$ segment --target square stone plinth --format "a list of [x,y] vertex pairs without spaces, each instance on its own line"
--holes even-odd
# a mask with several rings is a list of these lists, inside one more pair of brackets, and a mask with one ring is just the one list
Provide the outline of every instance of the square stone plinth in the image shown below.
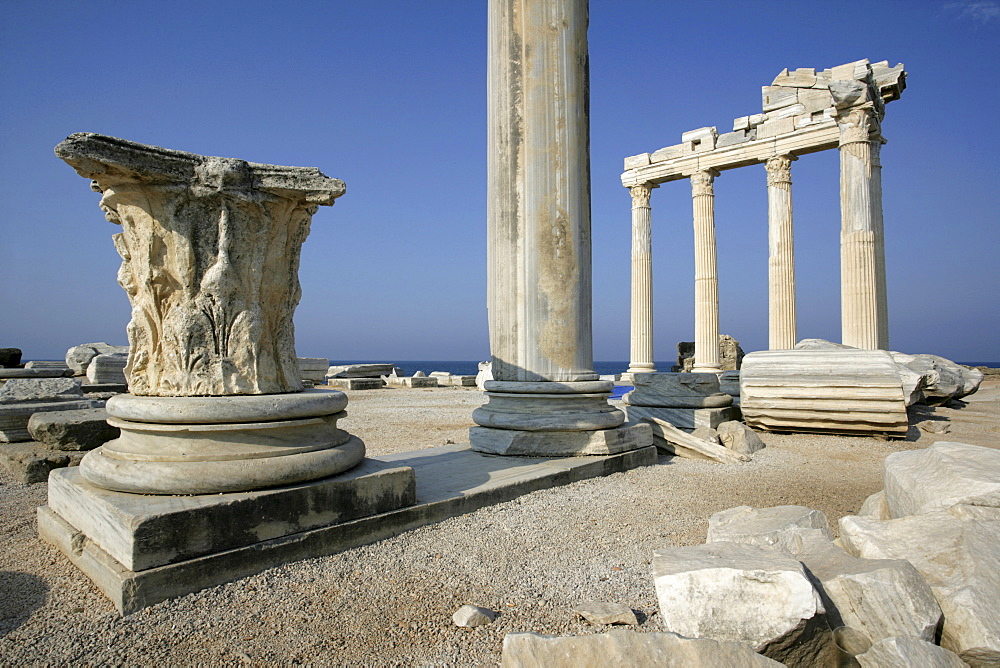
[[329,388],[341,390],[368,390],[381,389],[384,384],[380,378],[326,378],[326,383]]
[[[404,469],[416,474],[416,504],[340,523],[293,533],[139,571],[128,569],[79,529],[45,505],[38,509],[39,536],[57,547],[100,588],[122,614],[128,614],[161,601],[248,576],[286,562],[332,554],[388,538],[425,525],[513,499],[530,492],[657,463],[658,455],[654,446],[607,456],[541,458],[497,457],[471,451],[467,443],[388,455],[366,461],[362,466],[373,466],[382,471]],[[197,497],[167,497],[190,500]],[[233,518],[247,525],[249,520]],[[94,518],[88,527],[101,520]]]
[[471,449],[479,452],[502,455],[551,457],[558,456],[611,455],[629,451],[652,445],[652,432],[647,424],[635,424],[616,428],[590,431],[527,431],[490,428],[478,426],[470,428]]
[[723,422],[738,419],[738,413],[733,407],[692,409],[622,405],[622,409],[626,415],[628,424],[637,423],[644,418],[655,418],[667,421],[677,428],[691,431],[700,427],[715,428]]
[[317,528],[385,512],[414,503],[416,498],[414,473],[409,467],[393,468],[369,459],[350,471],[327,479],[291,486],[248,492],[188,496],[146,495],[110,491],[88,483],[77,468],[58,471],[49,478],[48,507],[130,571],[139,571]]

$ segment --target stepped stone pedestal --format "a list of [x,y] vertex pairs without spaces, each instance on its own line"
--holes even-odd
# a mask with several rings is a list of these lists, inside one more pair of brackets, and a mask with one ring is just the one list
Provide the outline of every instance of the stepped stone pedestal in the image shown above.
[[[117,277],[132,305],[126,374],[132,394],[113,396],[107,404],[108,423],[121,430],[121,436],[86,454],[77,470],[56,472],[49,480],[49,505],[39,509],[40,535],[56,545],[125,612],[261,570],[296,555],[266,548],[270,541],[297,540],[303,533],[414,503],[414,472],[407,467],[358,469],[365,456],[364,443],[336,426],[346,414],[347,396],[337,391],[303,391],[302,374],[295,352],[292,319],[300,294],[297,272],[300,249],[318,205],[331,205],[345,190],[344,184],[312,168],[282,167],[173,151],[93,134],[75,134],[56,147],[56,154],[93,182],[108,220],[123,227],[113,240],[123,262]],[[97,355],[87,372],[100,371],[101,360],[115,355]]]

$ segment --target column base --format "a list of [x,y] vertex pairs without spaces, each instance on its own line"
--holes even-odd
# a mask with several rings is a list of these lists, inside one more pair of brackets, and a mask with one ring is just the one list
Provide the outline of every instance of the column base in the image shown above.
[[668,422],[679,429],[690,431],[702,427],[715,428],[723,422],[738,419],[740,415],[738,410],[731,406],[720,408],[679,408],[624,405],[623,409],[627,417],[628,424],[637,424],[644,418],[657,418]]
[[652,434],[648,424],[636,424],[607,429],[588,431],[530,431],[476,427],[470,428],[470,444],[472,450],[483,453],[509,456],[560,457],[569,457],[587,455],[613,455],[653,445]]
[[721,364],[719,365],[696,365],[692,369],[692,373],[708,373],[721,374],[723,371]]
[[353,468],[365,457],[364,443],[336,427],[337,421],[346,415],[347,396],[340,392],[312,391],[292,394],[209,397],[155,397],[120,395],[107,401],[108,423],[121,429],[121,436],[84,456],[79,469],[86,481],[105,489],[136,494],[208,494],[246,491],[299,483],[328,477]]
[[485,386],[488,403],[473,412],[473,420],[482,427],[505,430],[538,431],[588,431],[614,428],[623,424],[625,420],[623,412],[607,403],[613,386],[613,381],[591,381],[567,382],[541,381],[486,381]]
[[357,530],[339,529],[363,518],[377,516],[416,504],[416,477],[412,468],[368,460],[344,475],[294,486],[250,492],[179,497],[138,495],[106,490],[88,483],[77,468],[58,469],[49,476],[48,505],[38,508],[39,537],[56,546],[99,587],[122,614],[129,614],[155,603],[247,576],[288,561],[333,553],[340,543],[352,548],[362,537]]

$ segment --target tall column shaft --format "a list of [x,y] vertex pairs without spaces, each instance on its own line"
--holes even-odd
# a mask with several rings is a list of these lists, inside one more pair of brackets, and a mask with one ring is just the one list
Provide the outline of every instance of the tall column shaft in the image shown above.
[[791,181],[790,163],[798,158],[791,155],[779,155],[766,160],[768,193],[769,285],[769,349],[792,349],[797,342],[796,304]]
[[652,261],[651,230],[651,213],[650,200],[651,190],[657,186],[648,183],[631,187],[632,207],[631,288],[631,337],[629,373],[646,373],[655,372],[653,336]]
[[880,137],[877,141],[873,141],[870,148],[872,165],[871,180],[871,197],[872,209],[875,223],[876,253],[876,273],[878,297],[878,312],[877,316],[879,339],[881,343],[880,349],[889,349],[888,303],[887,296],[883,210],[882,205],[882,180],[881,176],[882,168],[880,158],[881,146],[887,141]]
[[592,360],[590,204],[587,26],[587,0],[489,0],[488,310],[494,378],[499,381],[583,381],[597,379]]
[[870,110],[854,109],[840,118],[841,179],[840,186],[842,222],[841,235],[841,286],[842,340],[844,344],[864,349],[886,349],[888,344],[885,307],[884,244],[882,237],[880,178],[873,178],[872,146],[881,140],[877,135],[872,139],[871,125],[874,120]]
[[691,176],[694,219],[695,274],[695,353],[694,372],[721,372],[721,363],[719,345],[719,318],[717,262],[714,217],[714,178],[720,173],[715,170],[710,169],[697,172]]

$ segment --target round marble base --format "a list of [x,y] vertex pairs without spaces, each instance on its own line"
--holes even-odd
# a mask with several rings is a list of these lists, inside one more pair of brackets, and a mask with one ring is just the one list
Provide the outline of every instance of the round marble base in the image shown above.
[[531,431],[583,431],[612,428],[622,425],[625,420],[624,413],[607,402],[614,383],[608,381],[546,382],[486,381],[485,386],[488,403],[473,412],[473,419],[479,426],[500,429]]
[[109,423],[121,429],[120,437],[87,454],[81,463],[81,473],[88,482],[107,489],[139,494],[204,494],[244,491],[293,484],[331,476],[354,467],[365,457],[364,443],[336,426],[348,401],[343,393],[319,391],[284,395],[253,395],[222,397],[137,397],[125,395],[108,402]]

